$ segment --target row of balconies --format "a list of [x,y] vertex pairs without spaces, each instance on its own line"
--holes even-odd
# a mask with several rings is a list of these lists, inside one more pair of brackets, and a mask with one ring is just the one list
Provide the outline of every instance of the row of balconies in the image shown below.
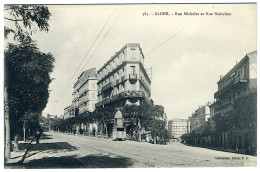
[[224,87],[220,89],[215,93],[214,94],[214,98],[218,98],[222,95],[228,92],[233,89],[233,88],[245,83],[247,83],[247,79],[243,79],[237,78],[236,79],[228,84]]
[[130,98],[128,97],[132,98],[130,97],[135,98],[142,98],[140,97],[144,98],[145,97],[145,93],[142,91],[125,91],[123,92],[122,92],[112,97],[108,98],[108,97],[97,103],[96,102],[96,107],[98,107],[105,104],[111,103],[115,101],[119,100],[123,98]]
[[[111,89],[115,86],[125,81],[125,76],[122,76],[121,79],[121,81],[118,79],[109,83],[102,87],[101,92],[103,92],[107,90]],[[129,74],[129,80],[130,82],[137,81],[137,74]],[[100,95],[100,92],[99,93]]]
[[118,60],[120,61],[116,64],[109,66],[111,65],[107,65],[107,67],[103,69],[102,70],[99,74],[100,75],[99,78],[102,79],[106,76],[104,75],[107,74],[114,70],[116,68],[124,62],[124,60]]
[[219,113],[223,111],[225,112],[229,111],[233,109],[233,103],[227,103],[227,104],[220,106],[219,104],[216,108],[215,106],[215,113]]
[[144,81],[140,80],[142,82],[140,82],[148,94],[151,95],[150,90],[150,89]]

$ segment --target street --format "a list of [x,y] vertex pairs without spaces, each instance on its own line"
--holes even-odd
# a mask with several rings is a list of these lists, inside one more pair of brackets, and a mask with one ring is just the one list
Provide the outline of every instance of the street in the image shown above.
[[[243,166],[256,166],[256,157],[245,155],[218,151],[202,148],[188,146],[175,142],[168,145],[156,145],[144,142],[141,143],[133,141],[113,141],[109,139],[108,140],[101,138],[78,135],[72,135],[63,133],[51,132],[45,132],[38,146],[34,142],[30,147],[22,168],[128,168],[175,167],[225,167],[234,166],[238,167]],[[21,150],[28,148],[28,144],[26,145],[20,144]]]

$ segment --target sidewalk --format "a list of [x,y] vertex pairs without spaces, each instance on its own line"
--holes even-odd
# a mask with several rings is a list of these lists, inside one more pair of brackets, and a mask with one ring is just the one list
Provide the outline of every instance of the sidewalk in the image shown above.
[[[24,168],[23,166],[23,162],[22,162],[28,155],[29,149],[31,148],[31,144],[36,144],[32,142],[34,140],[32,140],[33,138],[31,137],[29,138],[28,138],[26,142],[22,141],[18,141],[18,143],[19,151],[11,151],[10,154],[10,159],[6,162],[5,162],[4,166],[6,169],[15,167],[18,168]],[[14,147],[14,142],[12,142],[11,146]]]

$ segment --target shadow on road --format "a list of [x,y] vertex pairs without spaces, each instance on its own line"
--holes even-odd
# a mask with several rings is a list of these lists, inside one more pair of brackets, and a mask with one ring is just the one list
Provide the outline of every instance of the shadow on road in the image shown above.
[[29,149],[29,151],[42,151],[46,150],[55,151],[60,151],[58,150],[63,151],[61,150],[68,151],[72,151],[76,150],[76,147],[75,147],[71,145],[66,142],[55,142],[53,143],[45,143],[35,144],[23,143],[19,144],[19,150],[24,150]]
[[101,155],[90,155],[82,157],[78,157],[74,155],[74,156],[53,157],[45,157],[41,159],[36,159],[29,162],[25,164],[23,164],[23,168],[39,169],[52,168],[123,168],[130,167],[134,164],[130,158],[122,157],[112,157]]

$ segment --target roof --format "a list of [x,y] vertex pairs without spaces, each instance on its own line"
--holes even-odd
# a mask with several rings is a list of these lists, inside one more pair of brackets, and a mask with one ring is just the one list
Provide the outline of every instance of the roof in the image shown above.
[[249,53],[246,55],[250,58],[256,58],[257,54],[257,51],[254,51]]
[[98,73],[104,68],[113,60],[119,55],[117,54],[119,54],[123,51],[128,47],[139,47],[140,51],[141,49],[141,54],[142,52],[140,45],[141,44],[135,43],[128,43],[123,47],[119,50],[119,51],[115,53],[115,55],[110,58],[97,72]]
[[82,72],[82,74],[77,78],[79,79],[83,76],[87,77],[86,76],[88,77],[86,78],[91,77],[96,77],[96,68],[93,68],[86,70]]
[[81,73],[73,87],[73,88],[78,84],[80,83],[81,84],[83,83],[90,78],[96,78],[96,68],[93,68],[86,70]]
[[175,122],[186,122],[188,120],[186,119],[181,119],[177,118],[175,119],[169,120],[170,123],[170,121]]
[[229,77],[230,77],[230,75],[236,71],[237,67],[241,65],[242,63],[246,61],[247,58],[251,59],[254,58],[256,59],[257,51],[252,51],[254,52],[247,53],[246,56],[241,59],[228,73],[220,79],[217,83],[218,84],[222,81]]

